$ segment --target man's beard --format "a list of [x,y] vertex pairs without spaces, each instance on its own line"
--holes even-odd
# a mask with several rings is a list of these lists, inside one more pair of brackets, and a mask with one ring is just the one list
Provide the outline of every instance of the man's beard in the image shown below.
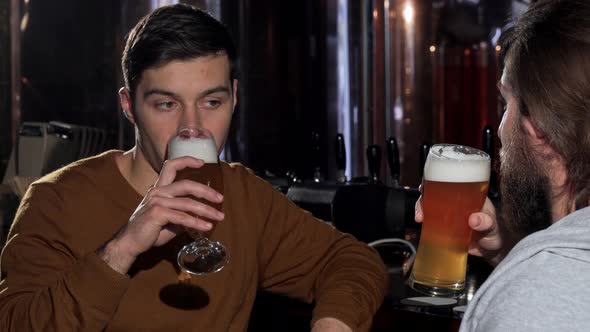
[[533,152],[528,146],[519,128],[515,126],[511,143],[502,148],[500,172],[500,187],[502,200],[500,217],[501,221],[500,229],[506,232],[509,237],[517,241],[537,231],[548,228],[552,223],[551,192],[548,178],[532,156]]

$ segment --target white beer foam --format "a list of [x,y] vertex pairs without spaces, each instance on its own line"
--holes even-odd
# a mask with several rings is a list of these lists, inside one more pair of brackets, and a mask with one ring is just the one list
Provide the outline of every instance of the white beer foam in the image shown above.
[[490,176],[490,161],[489,156],[480,151],[474,149],[466,148],[473,152],[480,152],[466,154],[455,150],[455,146],[443,145],[433,145],[435,153],[430,152],[425,164],[424,171],[424,178],[429,181],[448,182],[462,183],[463,182],[481,182],[488,181]]
[[173,159],[185,156],[189,156],[203,160],[206,163],[218,163],[217,149],[214,140],[210,139],[197,138],[193,137],[186,139],[181,138],[177,136],[170,142],[168,152],[168,159]]

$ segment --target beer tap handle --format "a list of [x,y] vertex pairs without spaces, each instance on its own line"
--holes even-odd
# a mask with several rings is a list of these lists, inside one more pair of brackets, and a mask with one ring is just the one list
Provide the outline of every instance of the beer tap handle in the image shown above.
[[312,155],[313,181],[317,183],[321,182],[321,173],[320,164],[321,164],[320,157],[321,159],[320,150],[320,140],[319,133],[313,130],[311,139]]
[[369,145],[366,152],[367,156],[368,163],[369,169],[369,181],[372,183],[379,183],[379,176],[381,160],[381,150],[380,146],[376,145]]
[[492,127],[488,125],[484,128],[483,132],[482,143],[483,143],[482,150],[487,153],[490,157],[492,159],[493,159],[494,151],[494,144],[493,131]]
[[427,157],[429,152],[430,146],[429,144],[425,143],[420,146],[420,177],[422,180],[424,173],[424,168]]
[[[492,127],[488,125],[484,128],[483,132],[482,141],[482,150],[488,154],[490,158],[491,165],[494,165],[495,150],[494,141],[494,132]],[[489,183],[488,196],[493,199],[498,199],[498,192],[496,174],[492,167]]]
[[387,155],[389,168],[393,183],[393,187],[398,187],[400,179],[400,168],[399,151],[397,142],[394,137],[390,137],[387,142]]
[[344,136],[339,133],[336,137],[336,144],[335,148],[336,154],[337,176],[337,183],[346,183],[346,177],[345,173],[346,169],[346,152],[344,140]]

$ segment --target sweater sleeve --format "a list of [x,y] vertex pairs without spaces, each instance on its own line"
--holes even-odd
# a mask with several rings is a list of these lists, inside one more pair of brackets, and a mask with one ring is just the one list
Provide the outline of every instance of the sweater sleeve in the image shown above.
[[356,240],[353,236],[342,233],[323,221],[314,218],[309,212],[302,210],[269,185],[260,183],[259,188],[261,193],[257,198],[257,202],[265,202],[259,207],[266,215],[260,248],[261,288],[274,292],[280,293],[309,302],[315,302],[312,323],[323,317],[331,317],[341,320],[355,331],[366,331],[370,329],[373,316],[381,304],[387,288],[387,277],[385,267],[377,253],[367,245]]
[[51,186],[44,184],[34,184],[23,199],[10,232],[8,241],[2,253],[0,266],[0,331],[102,331],[113,316],[121,299],[129,285],[129,278],[113,270],[93,252],[81,253],[73,247],[68,239],[77,232],[84,232],[83,227],[75,228],[75,221],[69,220],[65,201]]

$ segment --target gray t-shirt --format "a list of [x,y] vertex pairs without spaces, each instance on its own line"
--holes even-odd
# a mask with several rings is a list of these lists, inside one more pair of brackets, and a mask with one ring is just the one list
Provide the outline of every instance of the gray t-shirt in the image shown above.
[[482,331],[590,331],[590,206],[570,214],[546,229],[535,233],[523,239],[513,248],[509,254],[496,268],[479,290],[469,304],[461,325],[460,332]]

